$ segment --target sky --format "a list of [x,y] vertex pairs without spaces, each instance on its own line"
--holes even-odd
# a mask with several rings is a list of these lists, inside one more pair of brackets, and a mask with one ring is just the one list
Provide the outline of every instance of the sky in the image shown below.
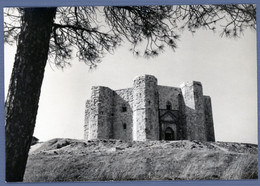
[[[62,70],[58,69],[49,63],[46,66],[39,105],[34,136],[43,141],[55,138],[66,138],[83,139],[85,101],[90,98],[92,86],[106,86],[116,90],[117,89],[132,87],[134,77],[141,75],[148,74],[156,76],[159,85],[178,87],[184,82],[189,81],[199,81],[202,83],[204,95],[210,95],[212,102],[213,116],[216,141],[221,141],[251,143],[257,144],[257,64],[256,31],[246,30],[243,37],[236,39],[220,38],[219,33],[203,30],[199,30],[193,35],[185,30],[177,44],[178,48],[174,51],[167,49],[157,57],[148,59],[140,57],[136,57],[129,51],[130,47],[126,42],[112,54],[107,54],[95,70],[89,70],[89,67],[75,58],[71,62],[72,66]],[[5,96],[8,89],[9,81],[16,51],[16,47],[5,44],[5,65]]]

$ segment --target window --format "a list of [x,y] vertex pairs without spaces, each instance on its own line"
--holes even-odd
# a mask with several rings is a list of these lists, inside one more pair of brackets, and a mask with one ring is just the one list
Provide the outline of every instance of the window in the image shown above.
[[126,129],[126,123],[123,123],[123,129]]
[[121,111],[123,112],[127,112],[127,108],[125,104],[122,104]]
[[167,101],[166,106],[166,108],[167,110],[171,110],[172,108],[171,102]]

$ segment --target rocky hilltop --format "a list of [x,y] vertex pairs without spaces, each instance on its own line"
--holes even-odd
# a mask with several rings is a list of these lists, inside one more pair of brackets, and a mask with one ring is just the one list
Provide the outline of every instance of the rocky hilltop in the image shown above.
[[119,140],[99,140],[87,141],[71,139],[53,139],[43,143],[39,143],[32,146],[30,152],[24,179],[25,182],[81,181],[97,181],[120,180],[223,180],[246,179],[258,179],[258,170],[257,166],[258,162],[258,146],[253,144],[249,144],[225,142],[217,142],[181,141],[158,141],[136,142],[126,142]]

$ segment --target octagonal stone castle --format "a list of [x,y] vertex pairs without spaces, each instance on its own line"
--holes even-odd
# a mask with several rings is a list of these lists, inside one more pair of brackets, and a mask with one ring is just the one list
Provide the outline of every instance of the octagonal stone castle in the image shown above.
[[84,137],[86,140],[99,139],[119,139],[129,141],[164,140],[187,140],[210,141],[215,141],[211,102],[210,96],[204,96],[202,86],[200,82],[195,81],[184,83],[179,88],[166,86],[161,86],[157,84],[157,79],[151,75],[145,75],[139,76],[134,79],[133,87],[125,89],[113,90],[107,87],[99,86],[92,87],[91,99],[86,101],[84,132]]

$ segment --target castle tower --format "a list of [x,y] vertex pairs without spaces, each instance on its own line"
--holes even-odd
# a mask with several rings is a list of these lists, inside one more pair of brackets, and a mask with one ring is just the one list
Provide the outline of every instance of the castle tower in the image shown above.
[[140,76],[134,79],[133,96],[133,140],[136,141],[155,140],[159,140],[159,129],[158,106],[158,101],[157,80],[154,76],[148,75],[143,75],[145,76]]
[[99,87],[92,87],[91,98],[91,100],[87,102],[86,107],[86,113],[87,117],[84,119],[86,119],[85,126],[85,135],[84,135],[86,140],[97,139],[98,137],[98,116],[99,110],[98,106],[99,100]]
[[207,137],[207,141],[215,141],[214,127],[213,120],[212,107],[211,102],[211,98],[208,96],[204,96],[204,101],[205,117],[206,133]]
[[192,140],[207,141],[207,135],[205,121],[204,99],[202,86],[200,82],[192,81],[193,82],[188,82],[181,85],[181,88],[186,108],[185,109],[186,114],[187,138],[188,140]]
[[86,110],[86,114],[85,119],[86,117],[85,128],[85,139],[89,140],[94,139],[107,139],[111,138],[113,132],[112,129],[113,119],[112,114],[113,108],[113,91],[110,89],[106,87],[96,86],[97,87],[92,87],[92,90],[91,101],[88,101],[86,105],[88,107]]
[[89,129],[91,114],[90,110],[91,111],[90,107],[91,109],[91,100],[87,100],[86,102],[85,109],[85,115],[84,130],[84,139],[87,140],[89,139],[89,134],[90,136],[89,131],[90,133]]

